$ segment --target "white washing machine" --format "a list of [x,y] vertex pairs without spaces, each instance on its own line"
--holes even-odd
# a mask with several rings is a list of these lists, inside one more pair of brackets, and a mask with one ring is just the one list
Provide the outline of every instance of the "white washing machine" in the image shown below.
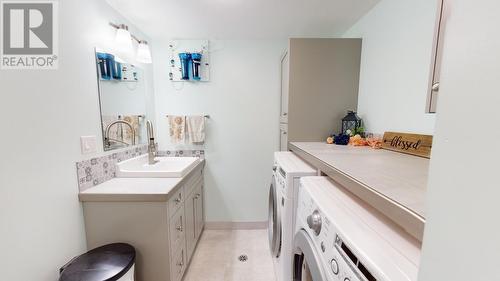
[[380,213],[326,177],[302,177],[300,184],[298,200],[297,220],[293,246],[294,256],[292,261],[293,269],[293,281],[309,280],[320,281],[411,281],[417,280],[417,274],[420,257],[420,243],[410,236]]
[[290,262],[292,258],[292,248],[298,190],[300,177],[305,176],[312,176],[318,174],[315,169],[290,152],[276,152],[273,169],[273,177],[270,189],[269,198],[269,240],[277,281],[290,281],[292,277],[292,270]]

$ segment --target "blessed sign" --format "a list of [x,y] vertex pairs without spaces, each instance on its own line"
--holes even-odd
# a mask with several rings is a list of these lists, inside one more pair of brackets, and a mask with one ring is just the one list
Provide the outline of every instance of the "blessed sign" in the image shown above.
[[382,148],[403,153],[429,158],[430,156],[432,145],[432,141],[433,137],[430,135],[426,135],[412,134],[393,132],[385,132],[383,138]]

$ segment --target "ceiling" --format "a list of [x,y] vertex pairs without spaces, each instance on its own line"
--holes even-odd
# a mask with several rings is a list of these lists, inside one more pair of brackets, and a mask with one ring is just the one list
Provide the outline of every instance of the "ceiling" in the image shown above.
[[157,40],[170,38],[181,39],[197,38],[216,39],[265,39],[299,37],[330,37],[341,34],[351,26],[380,0],[139,0],[106,0],[109,4],[127,18],[145,33]]

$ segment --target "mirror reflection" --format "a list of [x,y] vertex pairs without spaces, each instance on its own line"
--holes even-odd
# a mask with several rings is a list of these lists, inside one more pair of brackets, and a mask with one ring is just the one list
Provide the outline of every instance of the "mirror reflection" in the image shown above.
[[99,88],[99,95],[103,143],[104,151],[145,143],[145,124],[147,107],[146,104],[147,97],[146,90],[146,77],[145,72],[140,66],[127,62],[111,52],[109,52],[96,48],[95,53],[97,68],[97,77]]

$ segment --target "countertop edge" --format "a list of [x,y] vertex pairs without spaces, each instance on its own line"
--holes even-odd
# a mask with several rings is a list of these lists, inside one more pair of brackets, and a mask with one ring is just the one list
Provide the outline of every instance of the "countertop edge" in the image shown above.
[[175,184],[168,192],[162,193],[150,193],[146,194],[142,193],[79,193],[78,198],[81,203],[92,202],[167,202],[171,194],[176,191],[179,187],[183,185],[190,176],[200,169],[203,169],[205,165],[205,159],[200,159],[199,163],[190,170],[186,176],[182,177],[180,181]]
[[310,164],[320,170],[332,179],[340,184],[345,188],[358,197],[379,211],[400,226],[407,232],[420,241],[422,241],[425,224],[425,219],[407,207],[397,202],[374,189],[366,185],[338,169],[319,159],[313,155],[289,142],[288,149]]
[[[93,202],[166,202],[168,199],[168,193],[162,194],[139,194],[141,193],[133,194],[134,193],[126,194],[119,193],[97,194],[83,194],[81,192],[78,196],[80,202],[84,203]],[[171,189],[173,190],[179,185],[177,184]]]

